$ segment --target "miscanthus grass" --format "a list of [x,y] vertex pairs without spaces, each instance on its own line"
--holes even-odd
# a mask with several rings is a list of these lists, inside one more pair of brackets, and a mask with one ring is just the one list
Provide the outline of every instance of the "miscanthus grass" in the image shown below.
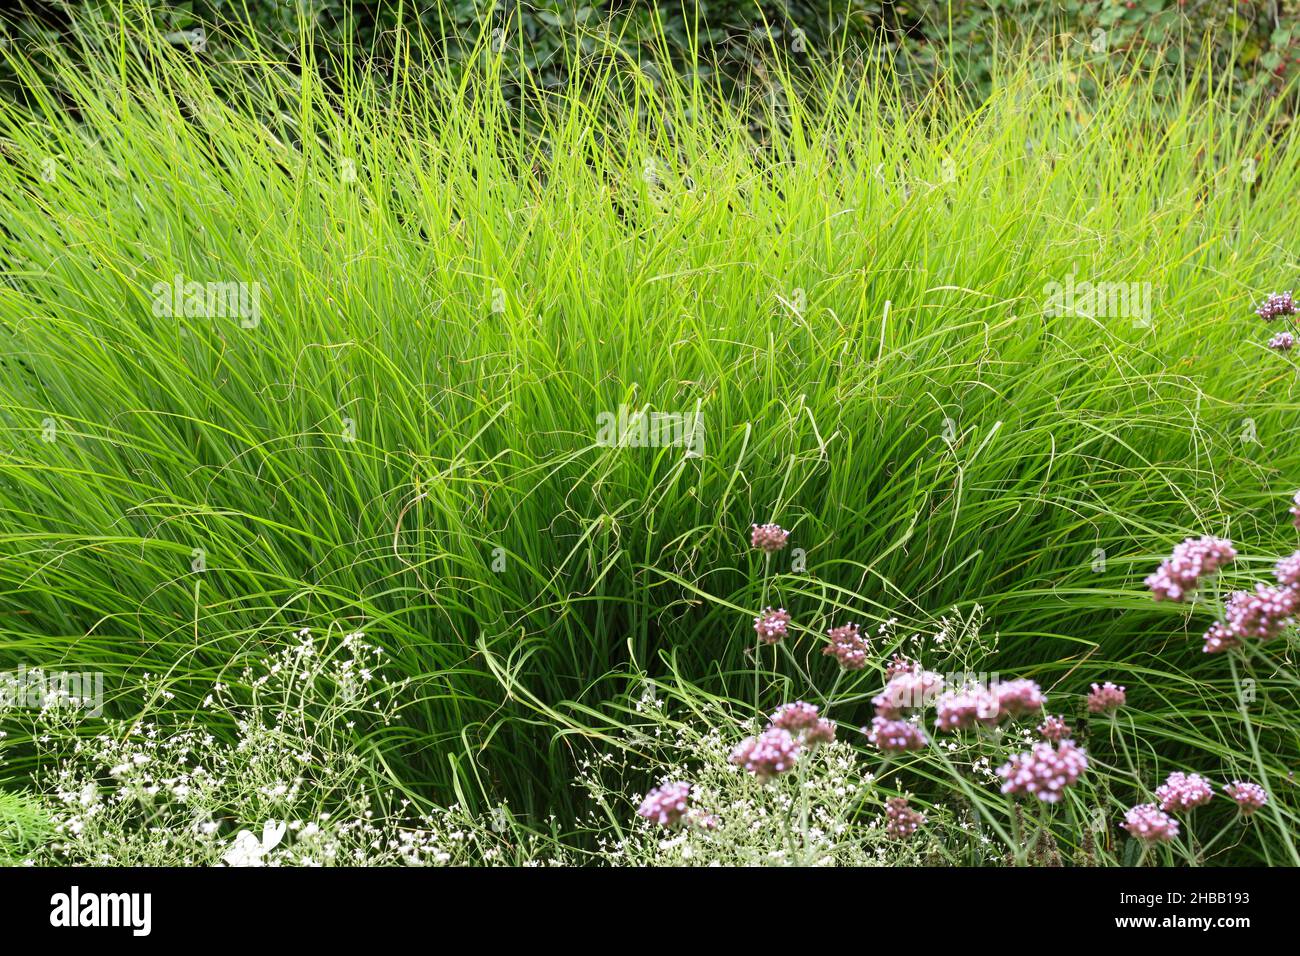
[[[1300,703],[1290,668],[1294,626],[1240,661],[1201,652],[1206,607],[1151,598],[1143,583],[1178,541],[1210,537],[1250,543],[1221,573],[1223,591],[1252,587],[1298,540],[1289,510],[1300,478],[1296,364],[1270,340],[1295,324],[1276,290],[1295,287],[1300,145],[1278,116],[1236,114],[1211,74],[1195,73],[1171,102],[1141,73],[1096,74],[1065,52],[1016,60],[979,104],[936,90],[916,100],[867,62],[840,53],[796,74],[775,57],[749,102],[727,103],[699,79],[598,52],[574,53],[569,86],[548,91],[501,81],[510,53],[487,40],[467,73],[441,68],[412,37],[381,71],[317,63],[306,43],[292,64],[256,47],[177,47],[128,16],[122,29],[85,27],[75,50],[2,50],[26,94],[0,111],[0,666],[102,672],[109,721],[164,720],[220,755],[242,731],[203,703],[218,683],[243,694],[300,630],[363,632],[399,690],[384,709],[331,725],[318,707],[301,711],[301,734],[326,728],[375,791],[411,805],[369,809],[406,821],[454,811],[481,822],[504,804],[511,822],[552,842],[514,861],[612,852],[644,860],[664,837],[635,812],[654,786],[693,783],[717,807],[738,801],[781,824],[725,851],[696,829],[663,853],[722,861],[1133,862],[1146,845],[1118,828],[1162,830],[1153,789],[1175,772],[1267,787],[1268,804],[1207,853],[1156,846],[1148,860],[1293,863]],[[932,722],[924,752],[901,749],[884,781],[866,739],[881,692],[895,653],[944,675],[956,669],[1035,683],[1053,708],[1014,724],[1028,754],[1044,718],[1084,719],[1093,685],[1123,687],[1127,706],[1082,741],[1090,767],[1066,788],[1073,828],[1018,811],[999,794],[1007,751],[975,737],[942,763]],[[783,774],[764,785],[725,755],[798,700],[839,726],[806,795]],[[201,863],[292,852],[294,814],[223,792],[210,805],[220,843],[186,831],[182,857]],[[699,756],[654,755],[628,741],[646,680],[675,687],[674,733],[698,742]],[[14,789],[49,771],[37,730],[13,727],[0,744]],[[92,722],[79,728],[85,759],[116,756],[130,738]],[[622,784],[578,786],[602,752],[628,764]],[[1226,824],[1252,790],[1195,811]],[[1018,764],[1022,781],[1053,778],[1046,753]],[[874,836],[843,850],[835,828],[848,824]],[[1054,727],[1061,780],[1079,769]],[[606,804],[622,829],[584,824]]]

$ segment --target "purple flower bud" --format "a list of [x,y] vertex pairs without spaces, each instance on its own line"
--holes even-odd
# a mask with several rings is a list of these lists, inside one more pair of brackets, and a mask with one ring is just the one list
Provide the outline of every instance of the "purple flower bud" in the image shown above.
[[1134,837],[1150,843],[1162,842],[1174,839],[1179,835],[1179,827],[1177,821],[1162,811],[1153,803],[1139,804],[1127,811],[1123,827]]
[[754,619],[754,628],[760,639],[765,643],[776,644],[788,635],[788,626],[791,620],[791,615],[783,608],[775,610],[768,606],[760,615]]
[[1275,567],[1275,577],[1281,585],[1291,587],[1300,587],[1300,550],[1288,557],[1278,561]]
[[868,640],[860,635],[859,625],[850,623],[827,631],[830,642],[822,651],[824,656],[834,656],[843,669],[853,671],[860,670],[865,666],[870,646]]
[[1161,811],[1187,811],[1207,803],[1213,796],[1213,788],[1209,781],[1197,774],[1186,774],[1182,772],[1175,772],[1170,774],[1165,783],[1156,789],[1155,794],[1160,803]]
[[886,803],[886,831],[889,837],[895,839],[906,839],[912,835],[927,821],[923,814],[911,808],[907,797],[890,797]]
[[1244,639],[1251,638],[1268,641],[1278,636],[1293,622],[1295,615],[1300,608],[1300,590],[1290,587],[1270,587],[1257,583],[1254,592],[1239,591],[1234,593],[1225,605],[1223,621],[1214,623],[1205,634],[1204,653],[1217,653],[1241,646]]
[[1285,352],[1291,350],[1295,344],[1295,338],[1293,334],[1289,332],[1280,332],[1268,340],[1268,348],[1281,352]]
[[676,827],[687,813],[691,789],[690,784],[683,782],[670,782],[650,791],[643,800],[637,812],[639,816],[670,829]]
[[1088,767],[1087,755],[1072,741],[1064,740],[1054,748],[1049,742],[1035,743],[1030,751],[1013,755],[1008,762],[999,769],[998,773],[1005,781],[1002,787],[1003,794],[1032,794],[1043,802],[1056,803],[1061,799],[1063,789],[1074,783]]
[[1223,788],[1230,798],[1236,802],[1242,814],[1249,815],[1261,808],[1267,803],[1268,796],[1265,790],[1257,783],[1235,780]]
[[1045,740],[1056,743],[1071,736],[1073,731],[1063,718],[1056,716],[1047,716],[1043,722],[1038,726],[1037,731]]
[[764,783],[792,769],[800,753],[800,745],[788,731],[780,728],[771,728],[755,737],[747,738],[732,751],[730,762],[756,775],[759,781]]
[[1124,687],[1119,687],[1109,681],[1101,685],[1093,683],[1086,702],[1088,713],[1106,713],[1115,711],[1126,705],[1126,695]]
[[1270,320],[1277,317],[1295,314],[1296,311],[1292,293],[1288,291],[1283,293],[1274,293],[1268,296],[1256,309],[1256,313],[1261,319]]
[[770,554],[780,550],[786,546],[789,535],[788,531],[773,523],[767,523],[762,525],[753,524],[751,534],[751,543],[752,547]]
[[871,726],[862,728],[870,743],[885,752],[901,752],[922,750],[927,746],[928,740],[923,730],[915,724],[905,720],[893,720],[878,716],[873,719]]
[[1163,561],[1157,570],[1145,579],[1146,585],[1151,589],[1156,600],[1182,601],[1199,586],[1200,579],[1216,573],[1220,567],[1232,561],[1237,556],[1231,541],[1211,536],[1204,536],[1199,539],[1188,538],[1174,548],[1171,557]]

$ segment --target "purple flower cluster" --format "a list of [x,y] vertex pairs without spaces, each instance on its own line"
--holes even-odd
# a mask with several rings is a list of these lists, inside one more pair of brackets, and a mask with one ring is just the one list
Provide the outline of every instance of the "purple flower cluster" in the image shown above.
[[1204,536],[1199,539],[1188,538],[1175,547],[1170,558],[1164,560],[1156,571],[1145,579],[1145,583],[1152,591],[1157,600],[1182,601],[1199,586],[1200,579],[1213,574],[1236,557],[1236,551],[1230,541],[1212,536]]
[[773,523],[766,523],[762,525],[753,524],[751,534],[751,543],[752,547],[770,554],[780,550],[786,546],[790,532]]
[[1292,621],[1300,607],[1300,591],[1292,587],[1273,587],[1257,584],[1253,592],[1240,591],[1233,594],[1224,607],[1224,621],[1213,623],[1205,635],[1204,653],[1217,653],[1239,647],[1247,637],[1267,641],[1279,636]]
[[1300,550],[1286,558],[1279,560],[1275,566],[1275,577],[1281,585],[1295,588],[1300,587]]
[[1025,679],[1017,679],[1012,681],[995,684],[991,690],[997,697],[999,708],[999,715],[1013,718],[1041,710],[1047,701],[1036,682]]
[[1292,507],[1288,510],[1293,519],[1293,522],[1297,528],[1300,528],[1300,490],[1294,494]]
[[1198,774],[1186,774],[1182,772],[1175,772],[1170,774],[1165,783],[1156,789],[1155,794],[1163,811],[1187,811],[1208,803],[1213,796],[1213,788],[1209,781]]
[[637,812],[639,816],[665,827],[675,828],[687,814],[691,788],[690,784],[683,782],[668,782],[650,791],[643,800]]
[[1035,743],[1030,751],[1013,755],[997,772],[1005,780],[1001,790],[1005,794],[1032,794],[1043,802],[1056,803],[1061,799],[1063,789],[1074,783],[1088,767],[1087,755],[1072,741],[1064,740],[1054,748],[1049,742]]
[[931,704],[941,690],[944,682],[942,675],[917,667],[894,673],[880,694],[872,699],[877,715],[891,719],[898,719],[905,710],[921,709]]
[[862,731],[867,735],[868,741],[879,749],[886,752],[901,752],[922,750],[927,746],[928,740],[923,730],[909,721],[876,716],[869,727],[863,727]]
[[1056,716],[1047,716],[1043,722],[1038,726],[1037,731],[1045,740],[1056,743],[1071,736],[1073,731],[1063,718]]
[[1285,352],[1291,350],[1295,344],[1295,338],[1293,334],[1289,332],[1280,332],[1269,339],[1267,344],[1270,349],[1281,352]]
[[801,746],[788,730],[778,728],[769,728],[757,736],[746,738],[731,753],[730,762],[754,774],[763,784],[792,769],[801,751]]
[[1115,711],[1126,704],[1126,697],[1125,688],[1108,681],[1101,685],[1093,683],[1086,702],[1088,713],[1107,713]]
[[1256,313],[1261,319],[1270,320],[1280,316],[1293,315],[1296,311],[1295,304],[1291,291],[1281,293],[1274,293],[1268,296],[1256,309]]
[[924,815],[910,807],[908,797],[890,797],[886,803],[886,831],[889,837],[895,839],[905,839],[915,833],[926,821]]
[[1265,790],[1257,783],[1234,780],[1233,782],[1224,786],[1224,791],[1238,806],[1242,814],[1249,815],[1261,808],[1267,803],[1268,796]]
[[997,722],[1000,712],[998,697],[983,687],[975,686],[944,693],[936,702],[936,729],[949,731],[968,728],[978,724],[991,725]]
[[788,626],[791,620],[791,615],[783,608],[775,610],[769,606],[759,616],[754,619],[754,628],[760,639],[766,644],[776,644],[788,635]]
[[936,727],[941,730],[956,730],[978,725],[992,725],[1004,718],[1013,718],[1041,710],[1047,701],[1036,682],[1024,679],[993,684],[989,689],[973,686],[945,693],[938,700],[936,706],[937,712]]
[[1162,842],[1174,839],[1179,835],[1179,827],[1176,820],[1161,810],[1153,802],[1135,806],[1126,812],[1123,827],[1134,837],[1150,843]]
[[870,646],[868,640],[861,636],[858,624],[851,623],[839,627],[828,629],[828,635],[830,642],[823,650],[824,656],[834,656],[845,670],[856,671],[865,667]]
[[800,701],[781,705],[772,715],[769,720],[769,726],[784,729],[794,733],[814,725],[819,719],[819,708],[815,705]]
[[835,725],[830,721],[820,717],[818,706],[801,701],[781,705],[771,718],[767,727],[785,730],[797,736],[800,743],[811,748],[821,743],[831,743],[835,737]]

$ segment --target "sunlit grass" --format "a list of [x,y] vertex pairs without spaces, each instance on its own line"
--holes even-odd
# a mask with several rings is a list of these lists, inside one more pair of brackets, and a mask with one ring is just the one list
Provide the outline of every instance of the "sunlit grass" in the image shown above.
[[[1172,769],[1248,775],[1245,741],[1225,663],[1199,651],[1205,615],[1151,602],[1140,581],[1184,534],[1217,533],[1248,543],[1234,573],[1262,577],[1267,561],[1297,547],[1285,508],[1300,479],[1295,363],[1270,352],[1252,301],[1295,280],[1300,145],[1232,112],[1204,76],[1170,105],[1140,76],[1087,77],[1070,61],[1010,70],[987,103],[906,102],[885,77],[849,60],[828,63],[810,84],[775,73],[771,95],[728,107],[696,82],[658,79],[617,57],[575,61],[570,90],[530,93],[527,111],[499,94],[500,57],[487,49],[468,76],[397,63],[393,82],[356,74],[334,88],[258,55],[219,69],[134,27],[55,58],[58,91],[12,50],[32,99],[0,111],[0,357],[0,663],[103,669],[118,714],[136,708],[142,672],[174,677],[176,704],[304,625],[361,627],[415,686],[394,725],[366,730],[394,784],[419,800],[484,806],[504,798],[522,815],[571,817],[575,755],[583,740],[616,722],[630,675],[672,671],[703,693],[752,698],[752,616],[767,602],[790,609],[805,672],[824,693],[835,674],[819,643],[829,625],[899,618],[905,635],[954,607],[982,606],[1000,644],[983,669],[1037,679],[1070,714],[1093,679],[1127,684],[1152,784]],[[598,416],[625,407],[704,416],[704,452],[598,445]],[[1253,715],[1274,779],[1286,782],[1299,754],[1295,689],[1261,666],[1253,676],[1270,705]],[[258,315],[156,315],[154,284],[184,281],[258,284]],[[1044,314],[1050,284],[1078,281],[1151,284],[1151,315]],[[805,569],[779,556],[766,597],[762,562],[746,548],[751,521],[790,527]],[[817,697],[800,674],[784,674],[788,696]],[[1293,825],[1297,806],[1289,783],[1276,796]],[[1273,854],[1267,829],[1241,858]],[[1104,91],[1090,103],[1079,92],[1089,78]]]

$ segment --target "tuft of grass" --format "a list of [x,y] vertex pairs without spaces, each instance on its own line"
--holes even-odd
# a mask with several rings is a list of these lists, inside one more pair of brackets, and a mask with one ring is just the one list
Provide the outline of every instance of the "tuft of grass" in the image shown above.
[[[500,54],[486,40],[468,73],[430,66],[413,36],[389,76],[315,62],[306,42],[294,68],[257,51],[219,64],[167,43],[143,21],[84,35],[85,49],[45,51],[52,79],[22,50],[3,51],[28,95],[0,109],[0,664],[103,670],[116,714],[141,707],[142,674],[163,675],[181,712],[296,628],[342,620],[382,646],[412,689],[393,724],[354,729],[397,788],[417,801],[487,807],[505,798],[524,815],[574,818],[575,737],[608,740],[627,688],[644,673],[682,675],[696,694],[753,702],[753,615],[767,603],[789,608],[802,671],[779,674],[780,690],[811,698],[835,676],[819,635],[847,619],[919,633],[944,613],[981,607],[998,639],[982,668],[1035,679],[1072,709],[1093,679],[1126,683],[1152,784],[1170,769],[1247,773],[1245,732],[1225,667],[1199,652],[1204,614],[1149,601],[1140,581],[1182,535],[1214,532],[1252,543],[1235,572],[1248,576],[1297,546],[1285,507],[1300,478],[1295,362],[1269,352],[1251,301],[1295,279],[1294,197],[1300,184],[1298,135],[1237,114],[1212,78],[1199,72],[1172,103],[1136,72],[1101,75],[1065,57],[1006,66],[986,102],[905,98],[888,75],[845,56],[798,80],[774,62],[766,95],[731,105],[703,81],[601,55],[574,56],[566,88],[502,94]],[[1251,716],[1273,779],[1287,782],[1298,757],[1296,689],[1261,662],[1252,677],[1269,707]],[[599,423],[620,409],[702,414],[703,450],[601,444]],[[1053,282],[1133,283],[1152,292],[1150,322],[1130,310],[1045,310]],[[257,310],[159,308],[176,278],[256,289]],[[791,548],[767,568],[746,547],[752,521],[792,528]],[[1241,860],[1272,860],[1269,836],[1240,848]],[[1297,797],[1284,783],[1278,819],[1294,829]],[[25,771],[23,741],[12,739],[9,769]]]

